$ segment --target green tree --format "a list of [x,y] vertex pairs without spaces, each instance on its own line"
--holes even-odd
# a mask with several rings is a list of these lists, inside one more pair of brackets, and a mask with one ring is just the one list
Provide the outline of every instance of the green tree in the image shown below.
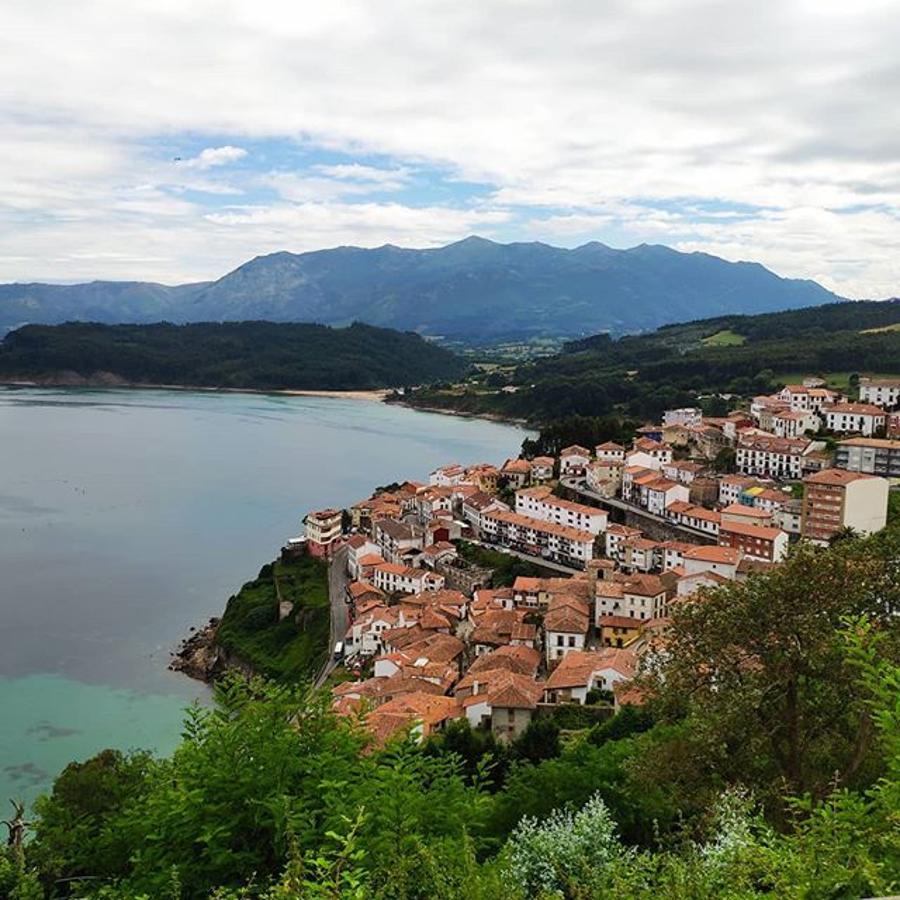
[[[641,759],[641,774],[654,784],[663,779],[682,788],[681,804],[703,805],[721,783],[742,783],[751,786],[783,828],[788,823],[783,794],[809,794],[820,801],[835,785],[869,784],[881,769],[873,747],[873,727],[838,638],[841,621],[847,615],[864,615],[886,631],[885,649],[898,653],[897,610],[900,606],[900,581],[890,553],[871,541],[845,541],[826,551],[801,542],[783,566],[768,574],[700,593],[674,607],[665,657],[658,659],[647,679],[663,721],[681,723],[670,740],[649,744]],[[697,759],[703,759],[703,778],[698,780]]]

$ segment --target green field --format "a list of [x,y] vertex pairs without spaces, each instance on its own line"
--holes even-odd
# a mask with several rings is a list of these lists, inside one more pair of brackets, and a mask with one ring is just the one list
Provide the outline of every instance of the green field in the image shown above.
[[[217,634],[217,641],[224,648],[252,666],[255,671],[277,680],[294,681],[312,678],[321,667],[329,650],[330,612],[327,565],[313,558],[302,557],[290,562],[278,561],[264,566],[256,580],[247,583],[229,600]],[[293,613],[279,623],[276,579],[282,598],[293,601]]]
[[900,323],[895,323],[885,326],[867,329],[860,331],[860,334],[869,334],[900,331]]
[[704,346],[710,346],[714,347],[719,346],[723,347],[732,346],[742,346],[745,342],[745,337],[730,329],[725,329],[703,338],[701,342]]

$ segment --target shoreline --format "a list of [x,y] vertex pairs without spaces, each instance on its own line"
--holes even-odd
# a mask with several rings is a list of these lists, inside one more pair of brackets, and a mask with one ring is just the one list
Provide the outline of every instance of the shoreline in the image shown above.
[[495,413],[477,413],[446,408],[427,406],[412,404],[402,400],[393,401],[393,403],[415,411],[446,415],[461,418],[476,419],[504,424],[514,425],[535,433],[539,433],[539,427],[525,419],[506,416]]
[[60,389],[131,390],[160,390],[199,393],[224,393],[283,396],[314,397],[361,400],[373,402],[382,402],[394,392],[391,388],[343,390],[305,389],[265,389],[245,387],[237,387],[144,383],[134,383],[99,380],[70,381],[66,380],[0,380],[0,387],[8,389]]

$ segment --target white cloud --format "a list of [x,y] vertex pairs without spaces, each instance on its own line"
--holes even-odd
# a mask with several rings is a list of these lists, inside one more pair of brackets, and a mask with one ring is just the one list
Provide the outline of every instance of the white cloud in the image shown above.
[[227,145],[226,146],[205,148],[195,157],[184,160],[178,160],[184,168],[188,168],[204,170],[234,162],[247,156],[247,151],[243,148]]
[[[420,245],[459,229],[504,228],[509,236],[579,239],[586,229],[602,240],[608,228],[634,241],[649,239],[761,261],[786,275],[820,278],[852,297],[900,293],[895,257],[900,241],[900,83],[900,22],[895,2],[818,3],[811,0],[765,0],[743,5],[705,0],[572,0],[564,4],[527,0],[453,4],[437,0],[401,0],[384,5],[342,0],[316,6],[278,1],[84,0],[66,5],[49,0],[6,0],[0,43],[0,82],[9,86],[0,105],[0,253],[0,277],[41,276],[40,263],[59,247],[71,259],[87,235],[104,250],[164,260],[126,273],[136,277],[205,276],[268,247],[277,218],[285,250],[308,246],[311,240],[360,242],[397,239]],[[255,177],[266,177],[281,201],[256,212],[214,211],[195,200],[177,208],[164,199],[165,192],[239,193],[251,187],[231,174],[257,162],[229,169],[250,142],[275,137],[294,139],[304,148],[330,148],[367,161],[284,172],[261,160]],[[484,211],[446,208],[427,193],[426,214],[411,205],[369,203],[372,194],[408,190],[437,170],[446,180],[480,181],[494,190],[486,206],[503,220],[484,220]],[[223,142],[174,167],[147,163],[145,144],[184,132]],[[711,203],[762,209],[742,219],[696,213]],[[234,216],[226,248],[217,247],[224,216]],[[134,184],[153,184],[161,196],[136,198]],[[100,264],[90,275],[127,274]],[[397,160],[397,166],[370,166],[372,157]],[[60,261],[66,275],[85,268]]]

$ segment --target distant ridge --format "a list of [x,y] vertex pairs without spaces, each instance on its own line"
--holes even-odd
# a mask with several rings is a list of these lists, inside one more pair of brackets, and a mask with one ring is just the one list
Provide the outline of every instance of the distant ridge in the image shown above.
[[622,251],[594,241],[570,250],[538,242],[503,244],[473,236],[437,249],[410,249],[387,245],[372,249],[345,246],[297,254],[284,251],[256,257],[215,281],[169,287],[155,283],[96,281],[79,285],[0,284],[0,333],[28,323],[54,324],[69,321],[124,323],[268,320],[344,325],[354,321],[458,339],[522,338],[536,335],[579,336],[607,330],[614,334],[651,330],[663,324],[729,314],[755,314],[817,305],[841,299],[813,281],[782,278],[756,262],[729,262],[705,253],[684,253],[659,245],[642,244]]

